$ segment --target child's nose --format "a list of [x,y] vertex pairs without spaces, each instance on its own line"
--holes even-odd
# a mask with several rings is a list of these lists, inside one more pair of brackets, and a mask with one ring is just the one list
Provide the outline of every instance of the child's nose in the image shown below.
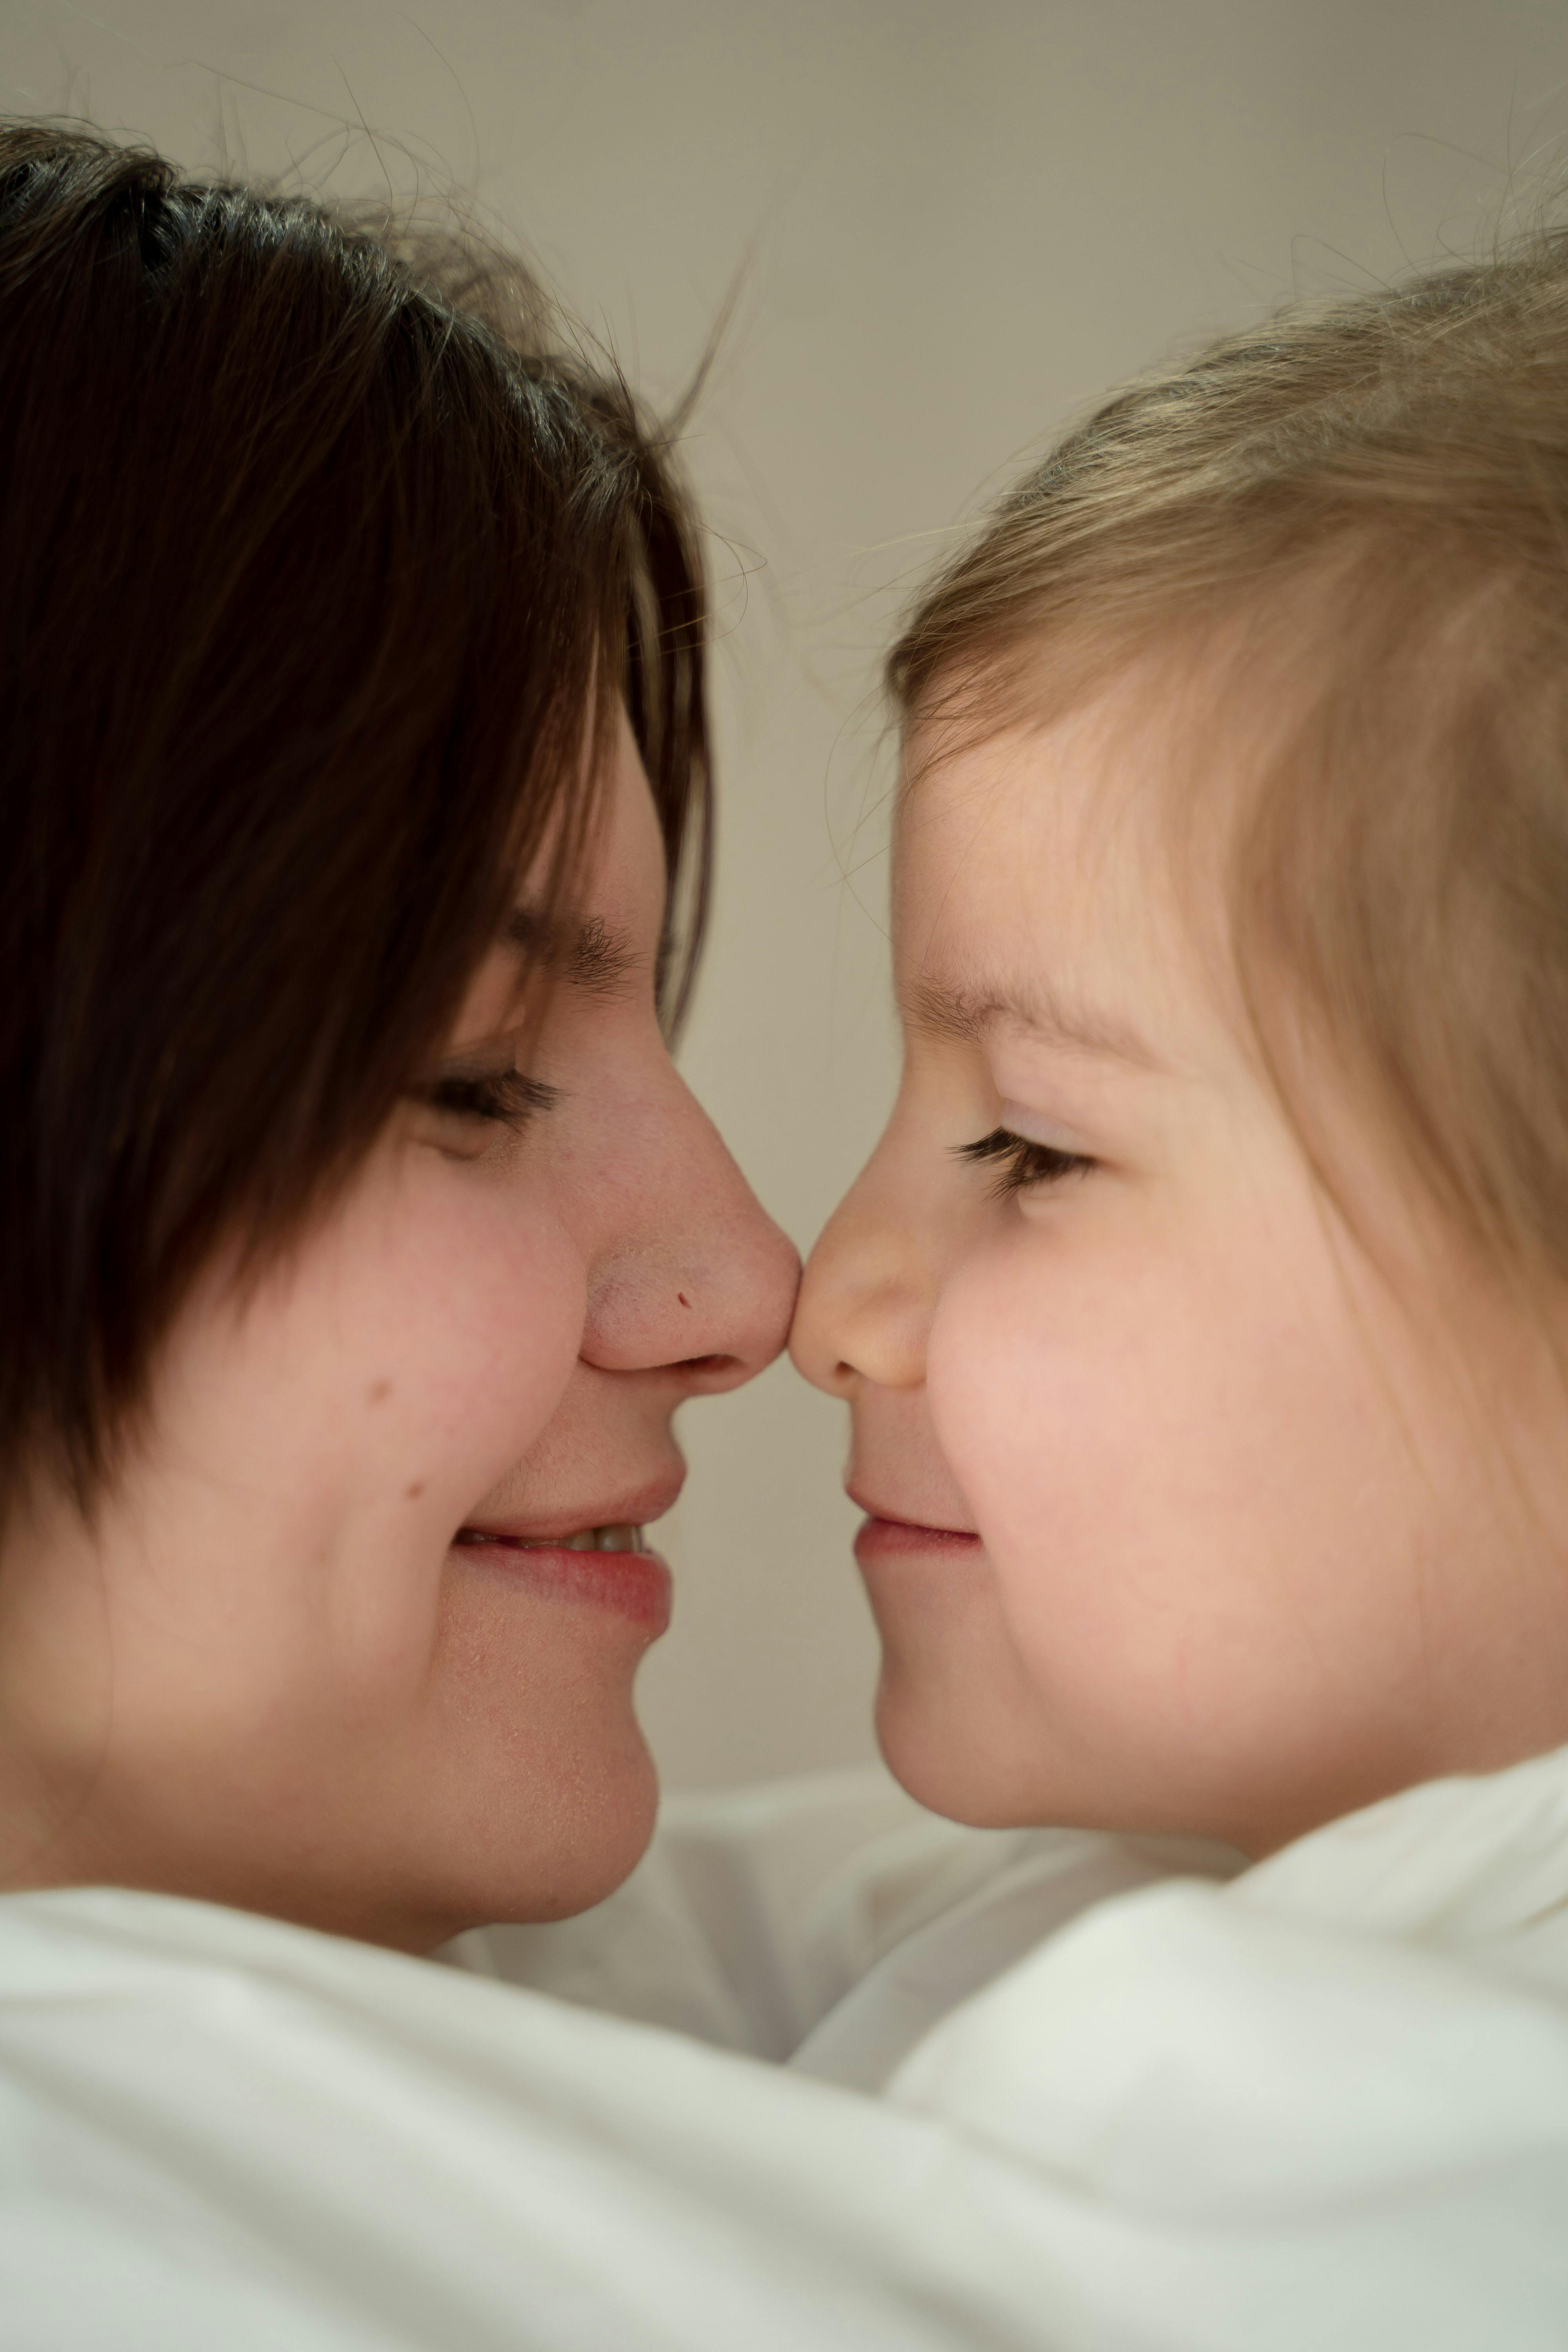
[[931,1306],[914,1236],[895,1220],[876,1180],[874,1160],[828,1222],[808,1259],[790,1337],[791,1354],[797,1368],[810,1382],[831,1394],[847,1397],[859,1379],[891,1389],[916,1387],[923,1381]]

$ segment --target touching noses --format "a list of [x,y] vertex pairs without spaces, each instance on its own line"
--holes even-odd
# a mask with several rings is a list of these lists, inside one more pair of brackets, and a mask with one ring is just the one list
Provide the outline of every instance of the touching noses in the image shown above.
[[924,1381],[927,1340],[936,1286],[919,1202],[905,1194],[895,1176],[892,1145],[885,1139],[820,1235],[805,1267],[789,1345],[796,1367],[812,1384],[839,1397],[850,1394],[858,1379],[897,1391],[917,1387]]
[[668,1372],[686,1388],[711,1392],[741,1385],[774,1360],[785,1343],[800,1276],[800,1257],[789,1239],[763,1211],[711,1123],[679,1079],[670,1073],[676,1096],[658,1111],[660,1150],[635,1167],[635,1198],[612,1245],[595,1263],[582,1354],[586,1361],[606,1370]]

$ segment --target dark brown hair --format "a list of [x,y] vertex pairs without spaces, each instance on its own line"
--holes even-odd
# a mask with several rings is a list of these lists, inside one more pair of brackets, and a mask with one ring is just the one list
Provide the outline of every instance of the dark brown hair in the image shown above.
[[1215,672],[1205,720],[1268,726],[1227,856],[1230,940],[1263,1064],[1321,1174],[1346,1204],[1315,1113],[1300,1041],[1319,1042],[1455,1230],[1536,1297],[1568,1276],[1568,230],[1541,228],[1496,257],[1333,304],[1293,309],[1122,390],[1028,474],[921,596],[889,663],[893,700],[931,744],[962,743],[1066,706],[1161,646],[1181,648],[1195,678]]
[[159,1339],[195,1276],[231,1235],[264,1259],[358,1163],[448,1028],[530,858],[569,887],[593,821],[595,753],[624,694],[654,787],[671,872],[666,1010],[679,1016],[704,909],[709,854],[701,580],[691,524],[661,446],[616,374],[569,353],[544,295],[524,269],[447,236],[412,239],[309,198],[191,181],[153,154],[47,124],[0,125],[0,706],[5,734],[0,1006],[0,1482],[43,1445],[89,1497]]

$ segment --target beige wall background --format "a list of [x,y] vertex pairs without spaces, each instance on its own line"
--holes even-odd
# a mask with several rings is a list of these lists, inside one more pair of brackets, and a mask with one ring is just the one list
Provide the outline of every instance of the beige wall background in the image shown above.
[[[897,1070],[884,982],[886,751],[875,694],[877,653],[911,583],[1020,458],[1106,385],[1191,336],[1251,320],[1293,294],[1373,284],[1446,250],[1467,256],[1568,160],[1568,0],[308,0],[0,1],[0,111],[74,113],[150,138],[183,163],[287,175],[337,192],[467,190],[491,228],[522,242],[656,402],[681,387],[735,287],[736,314],[686,453],[712,530],[722,812],[718,919],[683,1064],[769,1207],[804,1246],[873,1142]],[[668,1783],[689,1786],[848,1761],[868,1754],[876,1649],[848,1549],[855,1516],[839,1490],[840,1414],[780,1365],[748,1391],[689,1413],[689,1489],[662,1532],[679,1577],[676,1628],[645,1669],[641,1707]]]

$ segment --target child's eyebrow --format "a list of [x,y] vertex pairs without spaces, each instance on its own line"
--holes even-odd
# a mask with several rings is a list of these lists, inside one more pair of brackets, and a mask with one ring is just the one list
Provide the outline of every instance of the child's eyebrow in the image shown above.
[[1155,1071],[1164,1066],[1145,1040],[1121,1020],[1088,1008],[1067,1004],[1038,982],[1024,987],[964,987],[924,978],[911,984],[901,998],[905,1025],[921,1036],[950,1042],[981,1044],[994,1028],[1004,1025],[1023,1029],[1050,1045]]

